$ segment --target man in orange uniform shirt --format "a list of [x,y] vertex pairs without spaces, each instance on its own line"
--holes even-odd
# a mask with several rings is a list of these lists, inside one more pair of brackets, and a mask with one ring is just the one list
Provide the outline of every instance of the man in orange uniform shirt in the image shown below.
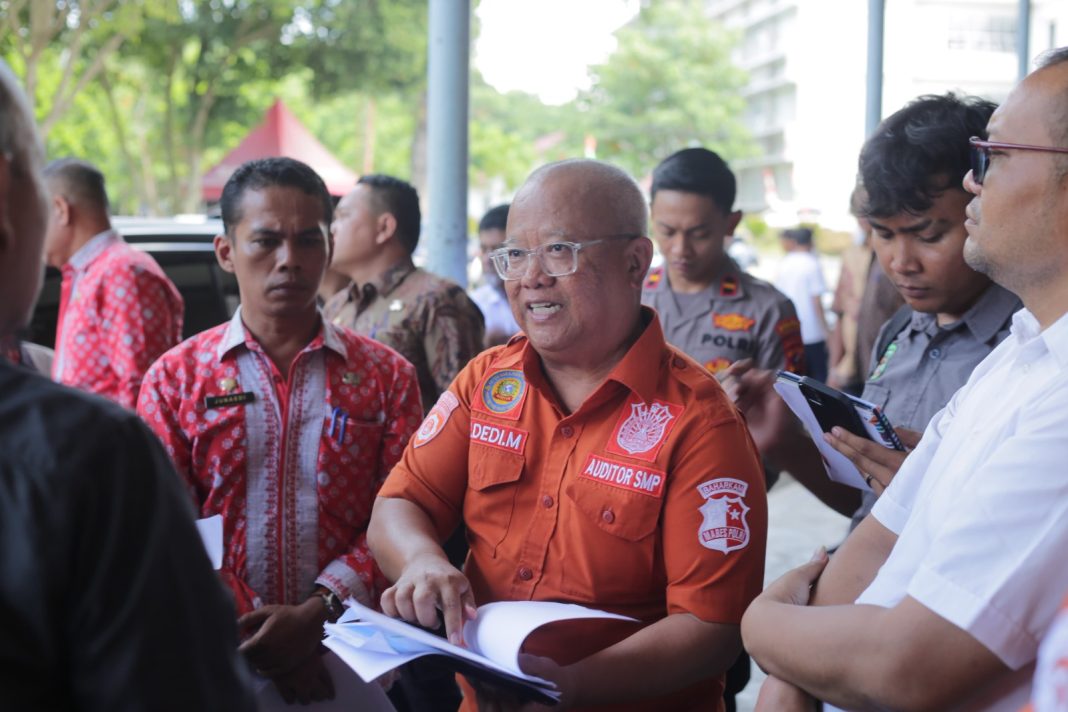
[[[615,166],[578,159],[541,168],[530,177],[511,207],[506,241],[493,257],[523,334],[473,360],[437,402],[378,495],[368,536],[383,571],[395,583],[382,597],[383,611],[431,626],[442,609],[449,638],[459,640],[462,619],[474,615],[473,605],[500,600],[553,600],[577,603],[635,617],[639,624],[542,637],[537,649],[548,657],[525,658],[525,669],[558,683],[564,706],[612,705],[616,709],[722,709],[723,674],[740,650],[738,625],[745,606],[762,588],[767,516],[762,468],[745,424],[712,375],[665,341],[656,313],[640,305],[641,287],[652,256],[644,200],[635,182]],[[471,549],[463,574],[450,566],[439,545],[463,520]],[[483,689],[484,703],[509,703],[495,691]],[[468,687],[464,709],[474,709],[475,699]]]

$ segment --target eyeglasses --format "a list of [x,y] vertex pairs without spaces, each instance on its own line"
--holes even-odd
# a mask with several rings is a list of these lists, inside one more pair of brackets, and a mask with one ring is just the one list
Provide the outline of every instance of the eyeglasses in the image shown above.
[[1056,153],[1068,154],[1068,148],[1040,146],[986,141],[976,137],[971,137],[969,141],[971,149],[971,163],[973,179],[977,184],[982,185],[984,181],[986,172],[989,166],[991,152],[995,150],[1021,150]]
[[577,271],[579,251],[590,246],[617,239],[632,239],[641,236],[637,234],[618,234],[583,242],[559,241],[545,244],[529,249],[513,247],[500,247],[489,254],[501,280],[510,281],[521,279],[527,272],[531,261],[531,255],[535,256],[544,274],[551,277],[559,277],[571,275]]

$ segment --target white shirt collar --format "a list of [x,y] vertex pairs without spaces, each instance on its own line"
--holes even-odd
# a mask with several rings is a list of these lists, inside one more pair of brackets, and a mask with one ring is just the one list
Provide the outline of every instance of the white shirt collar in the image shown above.
[[[228,352],[237,347],[245,344],[246,338],[246,329],[241,317],[241,309],[240,304],[235,311],[217,348],[216,353],[217,360],[221,361]],[[339,332],[341,328],[320,317],[323,331],[324,345],[348,361],[348,350]]]

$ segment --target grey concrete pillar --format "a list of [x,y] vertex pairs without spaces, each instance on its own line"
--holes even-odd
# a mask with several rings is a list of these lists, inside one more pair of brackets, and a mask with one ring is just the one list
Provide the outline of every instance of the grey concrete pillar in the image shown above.
[[868,27],[865,132],[866,139],[874,132],[882,117],[884,34],[885,0],[868,0]]
[[427,268],[466,287],[467,243],[468,126],[470,32],[470,0],[429,0],[427,147],[427,211],[424,237],[428,250]]
[[1018,0],[1018,7],[1017,36],[1018,80],[1024,79],[1029,72],[1030,56],[1030,46],[1031,4],[1030,0]]

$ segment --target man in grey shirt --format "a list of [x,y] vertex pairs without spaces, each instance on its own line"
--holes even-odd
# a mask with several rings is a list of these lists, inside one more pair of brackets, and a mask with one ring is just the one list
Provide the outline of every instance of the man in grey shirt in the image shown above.
[[[1011,315],[1022,306],[1017,297],[966,265],[963,258],[965,209],[971,197],[960,185],[969,168],[968,137],[985,135],[985,126],[996,105],[982,99],[950,95],[921,97],[886,119],[861,150],[859,178],[866,192],[861,211],[873,228],[872,245],[880,264],[907,304],[884,325],[871,358],[871,367],[861,397],[880,406],[907,446],[914,446],[928,423],[966,381],[974,368],[1009,334]],[[895,473],[906,455],[835,428],[827,438],[858,466],[872,490],[868,493],[830,481],[820,457],[809,438],[796,430],[781,429],[765,453],[770,461],[787,471],[824,502],[859,524]],[[750,409],[747,415],[752,428],[766,428],[766,418]]]

